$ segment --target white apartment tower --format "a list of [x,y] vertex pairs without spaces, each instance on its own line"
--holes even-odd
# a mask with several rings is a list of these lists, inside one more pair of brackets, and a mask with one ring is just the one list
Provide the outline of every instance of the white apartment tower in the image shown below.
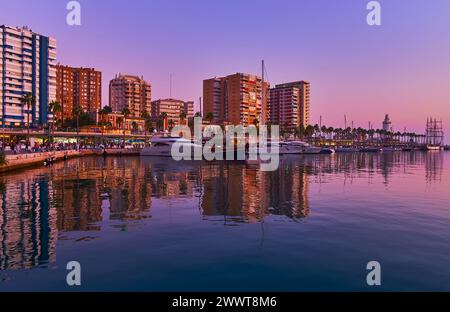
[[[13,27],[2,25],[0,28],[0,127],[23,126],[27,125],[28,119],[32,126],[47,124],[49,118],[48,111],[48,104],[52,101],[56,99],[56,40],[33,32],[26,27]],[[32,94],[34,99],[33,103],[28,109],[26,104],[22,103],[21,99],[23,95],[28,93]]]

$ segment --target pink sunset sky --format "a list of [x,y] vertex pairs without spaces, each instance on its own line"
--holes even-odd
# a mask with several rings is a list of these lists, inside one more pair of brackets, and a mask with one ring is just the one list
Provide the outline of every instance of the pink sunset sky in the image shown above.
[[366,0],[331,1],[327,0],[258,1],[166,0],[139,1],[113,0],[80,1],[82,8],[82,26],[70,26],[66,25],[66,0],[18,0],[12,1],[0,0],[0,24],[19,26],[27,25],[36,32],[54,37],[58,40],[57,56],[60,63],[73,66],[93,67],[103,72],[103,104],[108,105],[108,82],[117,72],[142,76],[152,84],[154,99],[169,97],[169,76],[173,76],[173,97],[197,102],[202,93],[202,79],[240,72],[260,74],[260,63],[263,58],[267,67],[268,79],[271,84],[300,80],[311,81],[311,102],[312,124],[318,123],[321,115],[324,125],[344,128],[344,116],[357,127],[368,127],[369,120],[375,128],[380,128],[385,114],[390,114],[395,131],[424,131],[427,116],[442,118],[446,132],[446,143],[450,141],[450,0],[398,0],[380,1],[382,8],[382,26],[368,26],[366,22]]

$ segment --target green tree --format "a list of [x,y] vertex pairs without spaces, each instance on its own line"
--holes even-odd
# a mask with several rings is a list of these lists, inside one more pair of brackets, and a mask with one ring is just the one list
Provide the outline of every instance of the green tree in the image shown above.
[[26,105],[27,111],[27,146],[28,146],[30,139],[30,112],[31,106],[35,101],[35,100],[34,96],[30,93],[26,93],[25,95],[24,93],[21,99],[21,100],[24,105]]
[[315,129],[314,126],[310,125],[308,125],[305,129],[305,135],[309,140],[311,139],[313,134],[314,134]]
[[139,131],[138,130],[138,125],[134,120],[132,123],[132,130],[135,132]]
[[128,117],[131,113],[128,107],[124,107],[121,112],[122,113],[124,117],[123,118],[123,145],[125,145],[126,125],[126,121]]
[[84,113],[82,107],[78,105],[73,108],[73,114],[76,120],[77,138],[77,146],[79,143],[79,134],[80,120],[80,116]]
[[168,117],[168,114],[165,112],[164,112],[160,114],[160,119],[162,119],[162,129],[163,131],[167,129],[165,129],[165,124]]
[[147,132],[150,128],[151,124],[150,115],[147,110],[144,110],[141,114],[141,118],[145,119],[144,120],[144,134],[145,142],[147,142]]
[[105,113],[105,114],[109,114],[112,113],[112,108],[109,106],[105,106],[104,105],[103,110]]
[[186,113],[183,111],[182,111],[179,116],[180,120],[180,124],[184,124],[184,122],[186,118]]
[[157,129],[160,130],[163,128],[164,124],[164,123],[163,119],[158,119],[156,123]]
[[52,124],[51,128],[52,132],[52,137],[54,134],[54,126],[57,121],[57,114],[58,114],[62,111],[62,107],[60,103],[56,101],[51,101],[48,106],[48,112],[52,114],[53,116]]
[[214,114],[212,112],[208,112],[206,115],[205,119],[211,124],[214,118]]
[[175,123],[171,118],[168,122],[169,128],[169,130],[172,130],[175,125]]

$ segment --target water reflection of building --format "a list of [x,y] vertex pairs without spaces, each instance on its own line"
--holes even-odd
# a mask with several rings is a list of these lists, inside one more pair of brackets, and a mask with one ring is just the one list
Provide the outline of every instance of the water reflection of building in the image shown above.
[[425,162],[425,169],[426,181],[428,182],[432,182],[441,181],[442,179],[442,175],[444,164],[444,157],[442,152],[438,151],[433,151],[426,153]]
[[278,215],[284,215],[293,218],[303,218],[308,216],[310,211],[309,209],[308,192],[308,176],[303,166],[287,166],[273,173],[270,176],[271,183],[270,184],[271,200],[270,204],[273,209],[270,213]]
[[55,179],[54,183],[55,185],[54,200],[57,201],[58,221],[58,229],[62,231],[79,231],[100,230],[100,226],[95,223],[102,220],[100,200],[98,191],[97,180],[89,178],[72,177],[65,179]]
[[194,189],[195,184],[195,180],[191,179],[188,172],[170,172],[166,173],[162,172],[156,172],[152,180],[153,188],[155,197],[160,198],[174,197],[185,196],[192,197]]
[[202,167],[201,172],[203,191],[201,202],[201,207],[205,216],[214,217],[223,216],[231,220],[250,222],[259,222],[269,215],[282,215],[292,218],[299,218],[306,217],[309,213],[309,208],[307,195],[308,191],[307,186],[308,182],[306,174],[298,167],[287,170],[283,168],[273,172],[262,172],[254,168],[238,165],[218,165]]
[[19,269],[32,267],[41,264],[52,262],[55,260],[55,251],[58,233],[57,226],[57,211],[50,204],[53,191],[53,186],[47,179],[38,177],[34,179],[24,181],[17,176],[9,176],[7,184],[4,180],[0,189],[0,269]]
[[304,167],[309,167],[314,175],[311,177],[319,181],[331,174],[341,174],[345,177],[344,181],[351,180],[354,178],[361,178],[366,176],[370,179],[377,175],[381,175],[385,184],[389,184],[392,176],[396,174],[412,173],[416,171],[418,167],[424,167],[427,182],[439,180],[442,175],[444,159],[444,152],[425,152],[417,151],[415,152],[394,152],[372,153],[349,153],[337,154],[332,157],[309,158],[304,160]]
[[99,179],[103,183],[100,187],[101,192],[110,203],[110,219],[124,220],[125,219],[139,219],[148,217],[151,206],[152,187],[151,182],[151,171],[146,167],[142,167],[138,158],[107,158],[100,160],[103,162],[101,168],[98,173]]

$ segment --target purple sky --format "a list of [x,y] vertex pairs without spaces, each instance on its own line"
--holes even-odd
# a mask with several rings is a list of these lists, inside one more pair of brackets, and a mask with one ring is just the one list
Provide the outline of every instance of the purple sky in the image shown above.
[[108,82],[118,72],[144,76],[153,86],[153,99],[169,97],[169,76],[173,75],[173,97],[197,102],[202,93],[202,79],[239,72],[260,74],[260,59],[265,58],[269,81],[273,84],[303,79],[311,82],[312,118],[311,123],[317,123],[321,114],[325,124],[340,127],[344,126],[344,115],[357,126],[367,127],[370,120],[378,128],[386,112],[390,114],[395,130],[412,130],[423,131],[427,115],[441,117],[447,130],[446,142],[450,140],[450,0],[382,0],[382,26],[369,27],[366,23],[366,0],[309,0],[274,1],[232,0],[171,0],[80,0],[82,7],[82,26],[71,27],[66,24],[66,0],[0,0],[0,24],[28,26],[37,32],[55,37],[58,41],[58,60],[64,65],[94,67],[103,72],[103,103],[108,104]]

